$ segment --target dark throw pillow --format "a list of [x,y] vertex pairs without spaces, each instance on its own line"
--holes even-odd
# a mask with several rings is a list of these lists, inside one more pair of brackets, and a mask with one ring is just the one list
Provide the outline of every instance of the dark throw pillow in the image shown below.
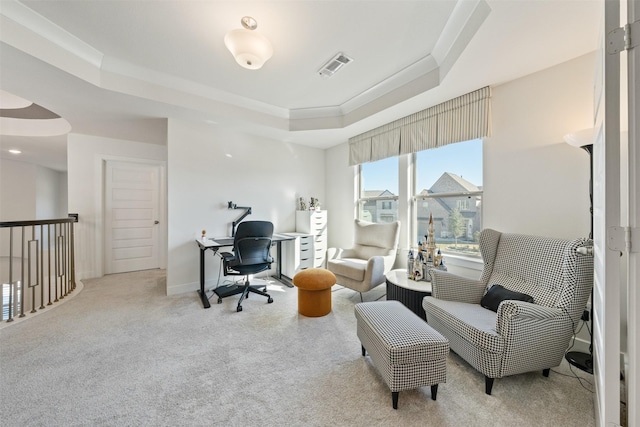
[[481,306],[490,310],[496,312],[500,303],[504,300],[518,300],[533,303],[533,298],[526,294],[509,290],[498,284],[491,286],[487,293],[483,297],[481,301]]

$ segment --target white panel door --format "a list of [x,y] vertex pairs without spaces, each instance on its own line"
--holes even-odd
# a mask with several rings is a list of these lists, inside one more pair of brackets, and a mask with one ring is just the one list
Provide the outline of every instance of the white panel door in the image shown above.
[[608,33],[620,27],[620,6],[618,0],[601,2],[604,8],[604,31],[599,52],[594,89],[595,120],[596,138],[593,149],[593,209],[594,231],[594,263],[593,326],[593,346],[596,417],[597,426],[612,427],[620,424],[620,381],[620,251],[614,249],[609,239],[620,225],[620,55],[607,52]]
[[160,170],[160,166],[116,161],[108,161],[106,167],[105,190],[105,272],[109,274],[159,268],[159,244],[158,233]]

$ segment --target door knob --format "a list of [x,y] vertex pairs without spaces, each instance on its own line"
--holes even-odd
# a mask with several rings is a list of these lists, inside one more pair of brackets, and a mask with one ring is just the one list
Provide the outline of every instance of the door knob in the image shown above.
[[159,224],[159,222],[160,221],[156,220],[154,222],[155,225]]

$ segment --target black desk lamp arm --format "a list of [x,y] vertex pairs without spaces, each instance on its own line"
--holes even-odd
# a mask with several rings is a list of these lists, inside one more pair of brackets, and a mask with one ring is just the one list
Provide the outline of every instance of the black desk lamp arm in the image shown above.
[[245,211],[238,219],[232,222],[232,232],[231,237],[235,237],[235,231],[237,226],[244,218],[252,213],[251,211],[252,209],[251,207],[247,207],[239,206],[236,205],[231,202],[228,202],[228,209],[244,209]]

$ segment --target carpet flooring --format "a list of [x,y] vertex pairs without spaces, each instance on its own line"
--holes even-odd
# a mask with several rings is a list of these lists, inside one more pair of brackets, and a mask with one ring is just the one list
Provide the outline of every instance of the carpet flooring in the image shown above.
[[[73,298],[58,307],[0,330],[0,424],[10,426],[438,426],[595,426],[591,376],[579,371],[573,373],[565,361],[546,378],[539,371],[495,380],[492,396],[484,394],[484,377],[452,352],[448,359],[447,383],[439,385],[437,401],[431,400],[429,387],[400,393],[398,411],[391,408],[391,394],[368,357],[362,357],[352,308],[361,298],[351,290],[334,287],[332,313],[320,318],[308,318],[297,314],[297,290],[271,281],[268,288],[275,301],[267,305],[266,298],[253,294],[243,305],[243,312],[235,311],[238,296],[230,297],[204,310],[196,293],[165,297],[165,273],[162,269],[115,275],[84,281],[84,287]],[[364,295],[366,301],[384,297],[384,285]],[[584,378],[582,384],[574,375]]]

